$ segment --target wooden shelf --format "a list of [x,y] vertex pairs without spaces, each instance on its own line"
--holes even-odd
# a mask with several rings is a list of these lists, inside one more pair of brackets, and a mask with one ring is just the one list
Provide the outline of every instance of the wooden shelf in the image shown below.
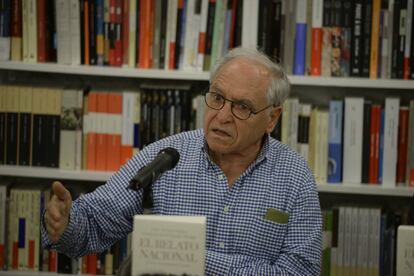
[[341,193],[346,194],[369,195],[388,196],[407,197],[412,197],[414,193],[414,187],[404,187],[386,188],[379,185],[359,184],[337,183],[339,184],[321,184],[317,185],[318,191],[322,193]]
[[[170,80],[209,81],[209,72],[186,71],[180,70],[137,69],[136,68],[103,66],[65,65],[50,63],[27,63],[8,61],[2,61],[0,64],[0,69],[9,70],[52,73],[78,75],[99,76],[122,78],[164,79]],[[414,89],[414,80],[379,79],[373,80],[366,78],[340,78],[297,76],[291,75],[289,79],[293,85],[302,86],[331,87],[344,87],[367,88],[393,89],[412,92]]]
[[[114,172],[83,171],[78,171],[66,170],[51,168],[34,167],[14,166],[8,166],[4,165],[0,167],[0,176],[20,177],[41,178],[47,178],[59,180],[93,181],[98,182],[106,182],[113,173]],[[321,184],[317,185],[318,191],[322,193],[341,193],[348,194],[371,195],[407,197],[413,196],[414,192],[414,187],[405,187],[385,188],[379,185],[355,184],[342,183],[338,184]]]
[[67,170],[52,168],[38,167],[10,166],[4,165],[0,167],[0,176],[28,177],[33,178],[49,178],[59,180],[66,180],[89,181],[104,182],[108,180],[113,173],[114,172],[86,171]]

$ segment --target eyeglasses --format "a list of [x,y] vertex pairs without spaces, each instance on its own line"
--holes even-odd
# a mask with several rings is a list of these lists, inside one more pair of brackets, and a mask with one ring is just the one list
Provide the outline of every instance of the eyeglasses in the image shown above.
[[250,116],[252,114],[256,115],[257,114],[269,108],[269,107],[273,107],[275,105],[270,105],[262,109],[257,111],[253,111],[251,107],[244,103],[232,101],[217,93],[213,92],[209,92],[205,93],[205,102],[207,106],[215,110],[221,110],[224,106],[226,101],[229,101],[231,104],[231,111],[233,115],[237,118],[241,120],[247,120]]

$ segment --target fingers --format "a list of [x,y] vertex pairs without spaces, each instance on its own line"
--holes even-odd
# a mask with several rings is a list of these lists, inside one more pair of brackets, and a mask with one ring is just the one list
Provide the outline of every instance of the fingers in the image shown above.
[[71,197],[70,193],[60,182],[56,181],[54,183],[53,181],[52,188],[53,194],[57,196],[59,200],[66,201],[71,201]]
[[65,230],[68,224],[69,216],[71,205],[72,200],[69,191],[59,182],[53,182],[52,187],[53,195],[47,205],[45,214],[44,219],[45,225],[50,239],[55,242],[58,240]]

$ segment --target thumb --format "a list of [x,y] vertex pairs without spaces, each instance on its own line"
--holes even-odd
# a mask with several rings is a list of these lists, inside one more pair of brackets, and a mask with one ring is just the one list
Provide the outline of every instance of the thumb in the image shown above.
[[53,194],[55,194],[59,200],[61,200],[67,202],[67,201],[71,202],[71,196],[69,190],[66,189],[59,181],[55,181],[54,183],[53,181],[52,188]]

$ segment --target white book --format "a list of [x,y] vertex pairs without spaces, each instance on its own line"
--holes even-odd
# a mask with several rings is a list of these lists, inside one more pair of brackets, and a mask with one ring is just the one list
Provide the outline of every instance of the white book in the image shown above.
[[[203,43],[205,44],[206,36],[207,25],[208,7],[208,0],[201,0],[201,7],[200,24],[200,28],[198,36],[198,43]],[[202,71],[203,69],[205,45],[201,45],[201,47],[199,44],[198,49],[203,49],[203,52],[197,51],[197,65],[196,67],[197,71]]]
[[298,137],[297,133],[298,133],[299,106],[299,98],[288,98],[283,105],[283,109],[284,111],[282,117],[282,142],[286,144],[291,148],[296,151],[298,143],[297,144]]
[[386,98],[385,103],[384,128],[383,165],[382,163],[382,167],[383,172],[382,177],[382,185],[385,187],[396,187],[396,171],[397,157],[398,135],[398,126],[399,116],[400,98]]
[[10,56],[11,50],[10,45],[11,47],[11,41],[10,37],[0,37],[0,61],[6,61],[10,60]]
[[175,68],[170,68],[170,60],[173,58],[169,56],[171,55],[169,54],[174,54],[174,50],[176,46],[175,37],[176,39],[177,14],[177,1],[179,0],[168,0],[167,21],[166,43],[165,52],[165,69],[173,69]]
[[243,0],[242,30],[241,47],[251,47],[256,48],[257,46],[258,37],[259,5],[259,0]]
[[407,0],[407,9],[405,34],[404,56],[404,60],[408,60],[408,62],[410,62],[411,48],[412,47],[411,42],[412,29],[413,13],[413,0]]
[[206,217],[200,216],[174,216],[152,215],[136,215],[134,218],[134,225],[132,241],[132,275],[153,274],[157,274],[196,275],[200,276],[204,275],[205,267],[206,233]]
[[392,63],[391,61],[392,57],[392,53],[393,33],[393,22],[394,4],[394,0],[389,0],[388,5],[388,32],[387,45],[384,47],[388,49],[387,50],[388,62],[385,68],[386,73],[385,74],[385,78],[389,79],[390,77],[391,79],[391,69]]
[[381,221],[381,208],[371,208],[369,216],[369,234],[368,261],[368,269],[371,275],[379,275],[379,267],[380,247],[380,243]]
[[316,153],[316,161],[319,165],[317,166],[317,170],[315,174],[316,180],[318,184],[327,184],[328,166],[328,140],[329,118],[329,112],[325,110],[318,110],[318,114],[317,118],[318,122],[317,146]]
[[[135,67],[136,63],[136,35],[137,21],[136,23],[137,18],[136,17],[137,15],[135,11],[137,10],[137,0],[126,0],[124,1],[129,1],[129,6],[130,10],[129,15],[129,37],[128,58],[128,67],[133,68]],[[168,46],[168,41],[166,43]]]
[[81,61],[81,43],[80,20],[80,13],[79,0],[70,0],[70,13],[69,22],[70,36],[71,60],[71,64],[74,65],[80,65]]
[[344,131],[343,166],[343,182],[357,184],[361,183],[362,171],[362,154],[363,120],[363,116],[364,98],[360,97],[345,97]]
[[[137,92],[133,92],[125,91],[122,96],[122,122],[121,143],[121,147],[127,151],[130,147],[131,151],[133,146],[134,132],[134,109],[135,99]],[[122,164],[124,160],[123,159]]]
[[70,2],[66,0],[55,0],[56,25],[56,32],[57,54],[57,63],[62,64],[70,65],[72,62],[72,50],[71,33],[70,26],[71,28],[70,19],[70,13],[68,12],[70,9]]
[[197,13],[196,8],[196,0],[188,0],[186,8],[185,40],[184,49],[184,70],[188,70],[191,71],[196,69],[197,54],[198,46],[198,37],[200,26],[200,13]]
[[[3,183],[0,183],[0,248],[7,248],[6,239],[6,229],[6,224],[7,206],[7,184]],[[4,255],[0,255],[0,259],[6,260],[6,250],[2,250]],[[0,270],[4,269],[4,267],[0,267]]]
[[78,132],[81,132],[81,126],[80,124],[82,116],[82,101],[79,102],[79,98],[82,98],[82,91],[74,90],[64,89],[62,95],[61,119],[60,128],[60,142],[59,165],[60,169],[75,170],[77,166],[77,159],[76,155],[81,155],[81,145],[79,145],[78,136],[79,136]]
[[32,63],[36,63],[37,61],[37,0],[27,0],[25,1],[29,1],[28,6],[28,27],[28,62]]
[[396,276],[410,276],[414,275],[414,225],[400,225],[398,228],[397,241],[397,245]]

